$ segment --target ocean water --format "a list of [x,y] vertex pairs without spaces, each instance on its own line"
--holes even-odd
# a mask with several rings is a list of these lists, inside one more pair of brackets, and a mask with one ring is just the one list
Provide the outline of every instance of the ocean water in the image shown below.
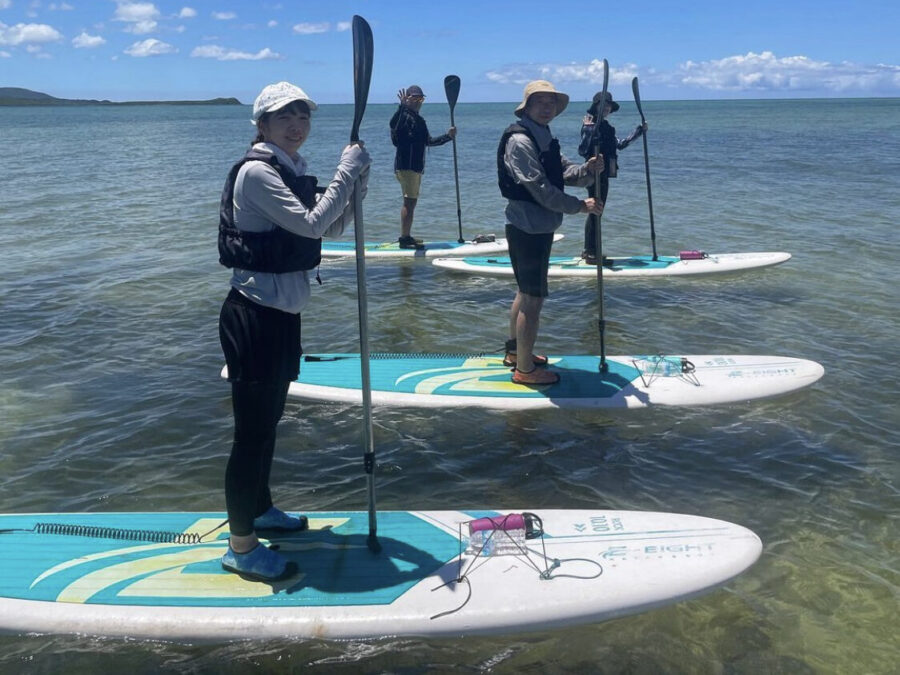
[[[89,673],[101,669],[138,672],[376,672],[895,673],[898,656],[898,497],[900,236],[900,99],[855,100],[646,102],[658,252],[697,248],[712,252],[786,250],[795,257],[780,267],[714,278],[611,282],[606,285],[607,353],[760,353],[798,356],[820,361],[827,371],[820,383],[786,397],[720,407],[612,412],[554,411],[504,414],[478,410],[375,409],[378,507],[428,509],[487,506],[659,510],[700,514],[744,524],[758,533],[766,546],[758,563],[724,588],[704,597],[624,619],[560,630],[486,638],[333,642],[286,640],[201,644],[44,635],[0,636],[0,672]],[[217,204],[225,173],[253,136],[247,107],[0,108],[0,511],[221,510],[223,473],[231,435],[230,401],[217,336],[217,314],[229,280],[215,253]],[[458,276],[417,261],[369,261],[367,280],[372,351],[482,351],[502,348],[514,286],[509,280]],[[361,410],[350,406],[289,402],[280,432],[272,485],[280,505],[305,510],[366,508]],[[503,203],[495,184],[494,152],[515,104],[458,104],[456,110],[463,233],[503,232]],[[305,351],[357,351],[355,271],[352,262],[327,262],[303,321]],[[651,251],[641,142],[623,151],[603,220],[606,251],[614,256]],[[597,353],[598,293],[593,281],[552,281],[538,344],[542,352]],[[374,159],[364,221],[368,240],[397,238],[400,202],[387,126],[394,105],[369,105],[361,132]],[[430,150],[413,232],[428,239],[455,239],[458,229],[450,145]],[[303,151],[315,173],[327,179],[349,134],[353,106],[321,106]],[[567,155],[574,158],[584,103],[575,103],[551,125]],[[576,255],[581,249],[582,216],[569,216],[555,252]],[[422,110],[435,136],[450,124],[447,106],[431,102]],[[632,103],[612,116],[622,136],[639,121]]]

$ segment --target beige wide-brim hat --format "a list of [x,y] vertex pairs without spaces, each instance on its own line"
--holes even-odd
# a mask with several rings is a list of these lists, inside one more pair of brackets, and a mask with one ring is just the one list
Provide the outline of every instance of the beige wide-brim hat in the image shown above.
[[264,114],[276,111],[295,101],[304,101],[311,111],[315,111],[317,106],[302,89],[286,81],[265,86],[254,102],[251,122],[255,125]]
[[520,118],[524,112],[528,100],[531,95],[539,93],[551,93],[555,95],[556,99],[556,114],[557,116],[564,111],[569,102],[569,96],[556,90],[553,84],[545,80],[535,80],[527,84],[524,89],[523,100],[516,109],[514,114]]

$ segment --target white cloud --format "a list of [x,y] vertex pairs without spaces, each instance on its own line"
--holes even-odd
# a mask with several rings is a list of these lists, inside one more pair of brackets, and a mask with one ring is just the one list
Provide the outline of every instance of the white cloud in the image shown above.
[[336,30],[339,32],[343,32],[352,29],[352,23],[348,21],[343,22],[338,22],[336,25]]
[[159,11],[153,3],[139,3],[119,2],[116,10],[113,16],[113,20],[127,22],[139,22],[143,21],[154,20],[159,17]]
[[136,42],[126,49],[125,53],[133,57],[139,58],[167,54],[174,53],[178,51],[174,46],[154,38],[150,38],[139,42]]
[[883,64],[866,65],[849,62],[835,63],[814,60],[804,56],[777,57],[770,50],[759,53],[750,52],[717,60],[698,62],[688,61],[680,65],[672,77],[675,83],[715,91],[750,92],[796,92],[823,89],[835,93],[861,92],[887,88],[900,88],[900,66]]
[[113,20],[123,22],[130,24],[123,30],[137,35],[146,34],[155,30],[158,25],[156,20],[159,16],[160,12],[153,3],[139,3],[119,2],[116,10],[113,16]]
[[[659,71],[630,64],[610,68],[610,84],[626,85],[637,75],[643,82],[675,88],[724,92],[752,92],[791,93],[821,91],[840,93],[900,90],[900,66],[883,64],[867,65],[844,62],[837,64],[814,60],[804,56],[776,57],[770,50],[700,62],[687,61],[670,71]],[[533,79],[547,79],[559,86],[582,83],[602,85],[602,61],[596,60],[587,63],[555,64],[513,64],[484,74],[489,81],[499,84],[524,84]]]
[[8,26],[0,21],[0,45],[7,45],[14,46],[27,43],[44,43],[57,41],[63,38],[57,30],[50,26],[45,24],[26,24],[20,23],[13,26]]
[[106,40],[100,36],[92,36],[84,32],[72,39],[72,43],[75,48],[94,48],[105,44]]
[[74,10],[74,7],[65,2],[57,4],[58,3],[52,3],[47,7],[51,11],[70,11]]
[[11,53],[4,51],[0,50],[0,58],[11,58]]
[[208,45],[197,47],[191,52],[191,57],[202,58],[213,58],[222,61],[249,60],[278,60],[284,57],[266,47],[255,54],[233,50],[227,50],[221,46],[213,45]]
[[219,20],[230,20],[236,18],[236,13],[232,12],[212,12],[212,18]]
[[136,22],[125,28],[125,31],[137,35],[146,34],[155,31],[158,25],[156,21],[149,20],[147,21],[142,21]]
[[[11,0],[0,0],[0,9],[8,9],[12,4]],[[9,54],[7,53],[6,53],[8,58]]]
[[310,34],[315,34],[328,32],[330,25],[327,21],[320,23],[300,23],[293,26],[293,31],[296,33],[305,35]]
[[187,7],[183,7],[178,14],[178,18],[193,18],[197,16],[197,12],[193,8]]
[[276,27],[278,24],[279,23],[275,20],[270,20],[267,24],[268,27],[271,28]]
[[[485,75],[490,81],[501,84],[524,84],[535,79],[545,79],[555,83],[583,83],[602,84],[603,78],[603,71],[602,60],[594,59],[588,63],[552,64],[516,64],[508,66],[502,70],[490,71]],[[609,81],[613,84],[628,84],[637,73],[638,67],[634,64],[627,64],[622,67],[609,69]]]

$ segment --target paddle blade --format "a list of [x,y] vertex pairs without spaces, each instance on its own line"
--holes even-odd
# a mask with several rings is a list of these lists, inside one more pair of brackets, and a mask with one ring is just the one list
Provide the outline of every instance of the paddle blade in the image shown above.
[[461,82],[459,77],[455,75],[449,75],[445,77],[444,82],[445,94],[451,110],[455,107],[459,95]]
[[632,80],[632,89],[635,102],[643,123],[645,119],[642,109],[639,89],[638,82],[638,78],[634,77]]
[[603,86],[602,90],[605,98],[606,91],[608,91],[609,75],[609,67],[608,62],[606,58],[602,59],[603,71]]
[[354,80],[354,102],[355,108],[353,124],[351,129],[350,142],[359,142],[359,129],[366,106],[371,79],[373,60],[373,40],[371,28],[364,18],[354,14],[352,21]]

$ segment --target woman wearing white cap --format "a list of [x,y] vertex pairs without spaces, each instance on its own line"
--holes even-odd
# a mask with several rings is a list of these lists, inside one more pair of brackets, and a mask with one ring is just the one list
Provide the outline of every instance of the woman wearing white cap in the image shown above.
[[582,200],[564,192],[564,185],[586,186],[593,182],[593,170],[596,160],[592,158],[583,164],[574,164],[561,155],[558,140],[552,136],[548,123],[566,108],[570,97],[557,91],[550,82],[539,80],[526,84],[522,103],[514,111],[521,121],[508,127],[501,138],[497,153],[498,180],[502,196],[508,198],[506,234],[509,244],[509,251],[518,289],[512,305],[504,364],[514,368],[512,382],[528,385],[549,385],[560,380],[557,374],[544,368],[548,363],[547,357],[533,353],[543,301],[548,294],[547,279],[549,260],[554,233],[562,223],[564,213],[600,213],[603,206],[591,198]]
[[225,491],[230,531],[229,545],[221,566],[250,580],[271,581],[288,578],[296,572],[296,565],[259,543],[256,530],[301,530],[307,527],[306,517],[288,515],[274,506],[268,486],[277,424],[283,413],[288,386],[299,375],[301,313],[310,298],[309,271],[319,265],[322,235],[337,236],[352,219],[351,198],[357,179],[365,195],[370,157],[360,142],[344,148],[336,173],[325,190],[316,187],[316,178],[306,175],[306,160],[297,152],[310,134],[312,112],[318,108],[302,89],[284,81],[265,87],[254,102],[252,120],[259,132],[247,155],[230,170],[221,199],[219,234],[220,263],[232,269],[231,290],[220,311],[219,332],[231,384],[234,421],[234,439],[225,475]]

